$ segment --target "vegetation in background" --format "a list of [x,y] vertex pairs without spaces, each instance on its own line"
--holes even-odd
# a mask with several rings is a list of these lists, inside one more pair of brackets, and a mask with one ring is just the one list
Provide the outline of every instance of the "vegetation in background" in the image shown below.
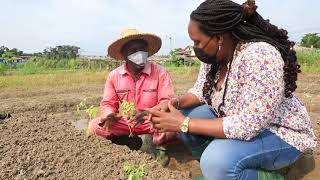
[[20,56],[23,55],[23,51],[21,51],[16,48],[10,49],[4,46],[0,46],[0,57],[6,58],[10,58],[6,60],[10,60],[14,57]]
[[51,47],[44,49],[43,53],[43,57],[47,58],[48,59],[75,59],[79,57],[79,53],[80,47],[69,45],[60,45],[62,46]]
[[301,41],[301,45],[302,47],[315,48],[320,48],[320,37],[318,33],[309,33],[305,35],[304,36]]
[[[4,58],[6,61],[0,60],[0,76],[7,75],[16,75],[39,74],[49,74],[58,71],[77,71],[82,70],[97,71],[101,70],[112,69],[122,64],[121,62],[117,63],[104,61],[88,61],[79,59],[79,53],[80,47],[69,45],[60,45],[62,46],[51,47],[44,49],[43,52],[27,54],[21,51],[16,48],[10,49],[4,46],[0,46],[0,58]],[[297,47],[296,49],[298,61],[302,67],[302,71],[307,72],[320,72],[320,48],[320,37],[318,33],[309,33],[304,36],[301,41],[301,47]],[[183,72],[192,66],[199,66],[200,62],[199,60],[191,61],[182,57],[172,50],[163,65],[170,70],[172,69],[176,71]],[[23,63],[19,63],[14,66],[6,63],[22,55],[32,56],[32,58]]]
[[296,51],[298,62],[301,66],[303,72],[320,72],[320,49],[302,48],[297,48]]

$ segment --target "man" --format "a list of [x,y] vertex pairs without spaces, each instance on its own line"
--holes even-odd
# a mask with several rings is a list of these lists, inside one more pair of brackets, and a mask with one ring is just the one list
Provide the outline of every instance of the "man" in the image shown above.
[[[133,103],[138,113],[148,108],[151,108],[163,101],[171,99],[173,95],[173,90],[171,78],[164,68],[158,65],[148,61],[148,57],[154,55],[161,48],[161,39],[155,35],[147,33],[142,33],[134,29],[127,29],[121,35],[121,37],[111,44],[108,49],[108,55],[117,60],[125,60],[125,64],[110,72],[109,76],[106,82],[103,98],[100,104],[101,112],[100,117],[90,121],[89,128],[92,133],[103,137],[109,139],[114,143],[122,145],[126,145],[131,149],[137,150],[142,146],[142,140],[136,135],[147,134],[152,134],[154,144],[159,145],[163,145],[175,136],[175,133],[165,133],[156,131],[148,120],[143,122],[134,128],[130,122],[119,114],[120,103],[125,101]],[[132,133],[134,137],[129,137]]]

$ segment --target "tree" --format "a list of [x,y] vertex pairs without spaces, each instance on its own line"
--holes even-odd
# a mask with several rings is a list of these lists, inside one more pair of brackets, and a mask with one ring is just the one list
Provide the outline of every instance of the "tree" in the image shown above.
[[8,53],[4,56],[8,57],[13,55],[14,57],[21,56],[23,55],[23,51],[21,51],[16,48],[10,49],[4,46],[1,46],[0,49],[0,57],[1,57],[7,52],[11,52],[9,53]]
[[305,35],[304,36],[301,41],[301,46],[311,48],[311,47],[314,48],[320,48],[320,35],[319,37],[318,33],[309,33]]
[[9,51],[9,48],[5,47],[6,46],[1,46],[0,49],[0,58],[4,52]]
[[79,51],[80,47],[68,45],[61,45],[53,48],[51,47],[44,49],[43,54],[46,58],[51,59],[74,59],[78,57],[79,55]]
[[15,56],[14,52],[10,51],[7,51],[3,53],[2,56],[2,57],[8,61],[11,61],[15,59],[16,58],[16,54]]

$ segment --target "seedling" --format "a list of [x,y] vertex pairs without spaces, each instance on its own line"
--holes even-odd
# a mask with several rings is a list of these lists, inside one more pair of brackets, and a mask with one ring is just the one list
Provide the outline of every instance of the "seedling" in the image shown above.
[[85,111],[89,117],[91,119],[96,118],[97,114],[98,114],[99,108],[92,105],[90,107],[87,103],[87,98],[84,98],[77,106],[77,112],[79,112],[81,110],[85,110]]
[[96,118],[97,114],[98,114],[99,108],[92,105],[87,109],[84,111],[89,115],[90,119]]
[[120,112],[123,117],[127,117],[128,120],[133,119],[136,113],[136,111],[134,103],[127,101],[122,101],[120,105]]
[[[87,98],[84,98],[77,106],[77,112],[79,112],[81,110],[85,110],[85,111],[89,117],[89,119],[93,119],[96,118],[97,115],[99,111],[99,108],[92,105],[90,107],[87,103]],[[88,137],[91,135],[90,132],[88,128],[84,128],[85,135]]]
[[141,180],[142,176],[143,177],[145,173],[145,164],[141,165],[137,168],[135,168],[132,164],[128,164],[124,166],[123,169],[128,175],[129,173],[128,180]]

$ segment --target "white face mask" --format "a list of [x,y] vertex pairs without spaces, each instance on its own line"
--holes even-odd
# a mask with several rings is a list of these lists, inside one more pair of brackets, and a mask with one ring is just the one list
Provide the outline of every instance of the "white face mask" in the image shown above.
[[129,60],[134,63],[141,66],[145,65],[147,61],[148,56],[148,52],[143,51],[139,51],[137,52],[136,52],[132,54],[127,57],[128,59]]

